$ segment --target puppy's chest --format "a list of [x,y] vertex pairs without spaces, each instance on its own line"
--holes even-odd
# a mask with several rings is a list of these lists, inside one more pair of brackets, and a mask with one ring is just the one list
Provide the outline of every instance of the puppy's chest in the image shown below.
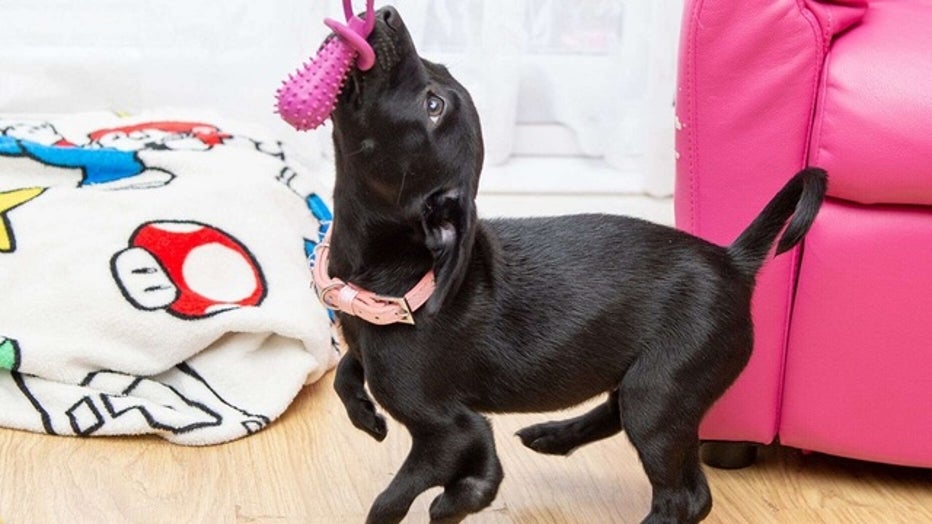
[[405,325],[374,326],[356,318],[344,318],[341,322],[344,339],[350,352],[362,362],[367,376],[367,381],[398,373],[397,368],[411,369],[412,365],[427,356],[413,347],[414,327]]
[[367,381],[371,385],[386,384],[385,388],[414,386],[435,389],[446,389],[455,386],[461,377],[475,373],[473,364],[483,361],[480,346],[468,336],[458,336],[438,330],[436,325],[414,326],[403,325],[373,326],[354,319],[347,319],[343,327],[344,337],[351,351],[363,364]]

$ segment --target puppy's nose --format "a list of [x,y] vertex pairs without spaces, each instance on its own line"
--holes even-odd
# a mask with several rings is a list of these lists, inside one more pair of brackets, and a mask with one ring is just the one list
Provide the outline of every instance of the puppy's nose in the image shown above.
[[397,30],[403,26],[403,21],[397,10],[391,6],[386,6],[378,10],[377,14],[390,28]]

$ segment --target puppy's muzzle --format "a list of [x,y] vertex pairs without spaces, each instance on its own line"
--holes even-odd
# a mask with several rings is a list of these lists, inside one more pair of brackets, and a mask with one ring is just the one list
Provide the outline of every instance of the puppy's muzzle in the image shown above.
[[376,58],[376,66],[387,74],[401,61],[402,55],[399,49],[400,45],[399,39],[407,38],[407,31],[400,15],[394,7],[388,6],[379,9],[376,13],[377,20],[375,29],[368,40],[375,52]]

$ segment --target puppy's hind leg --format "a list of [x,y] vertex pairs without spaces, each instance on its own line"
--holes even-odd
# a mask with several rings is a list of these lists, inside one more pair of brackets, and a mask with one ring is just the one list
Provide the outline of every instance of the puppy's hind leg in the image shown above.
[[625,414],[624,429],[637,451],[652,488],[651,510],[643,522],[649,524],[672,523],[696,523],[708,516],[712,503],[710,491],[699,462],[698,426],[708,403],[690,397],[677,388],[666,385],[658,379],[658,373],[646,371],[635,363],[625,375],[620,392]]
[[622,431],[622,419],[618,397],[618,391],[614,390],[610,394],[607,401],[588,412],[575,418],[561,421],[554,421],[533,425],[518,431],[517,435],[525,446],[540,453],[558,455],[569,455],[576,449],[586,444],[612,436]]

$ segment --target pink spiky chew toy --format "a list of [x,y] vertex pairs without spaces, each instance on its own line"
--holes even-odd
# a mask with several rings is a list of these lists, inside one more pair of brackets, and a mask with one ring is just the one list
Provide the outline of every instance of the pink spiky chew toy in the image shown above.
[[329,117],[335,106],[337,98],[355,61],[358,68],[363,71],[370,69],[375,63],[375,53],[366,40],[374,27],[375,21],[373,9],[374,0],[367,0],[366,20],[361,19],[353,13],[351,0],[344,0],[344,12],[348,23],[344,24],[328,18],[324,22],[334,33],[319,50],[314,58],[290,76],[277,91],[277,111],[285,121],[300,131],[315,129]]

